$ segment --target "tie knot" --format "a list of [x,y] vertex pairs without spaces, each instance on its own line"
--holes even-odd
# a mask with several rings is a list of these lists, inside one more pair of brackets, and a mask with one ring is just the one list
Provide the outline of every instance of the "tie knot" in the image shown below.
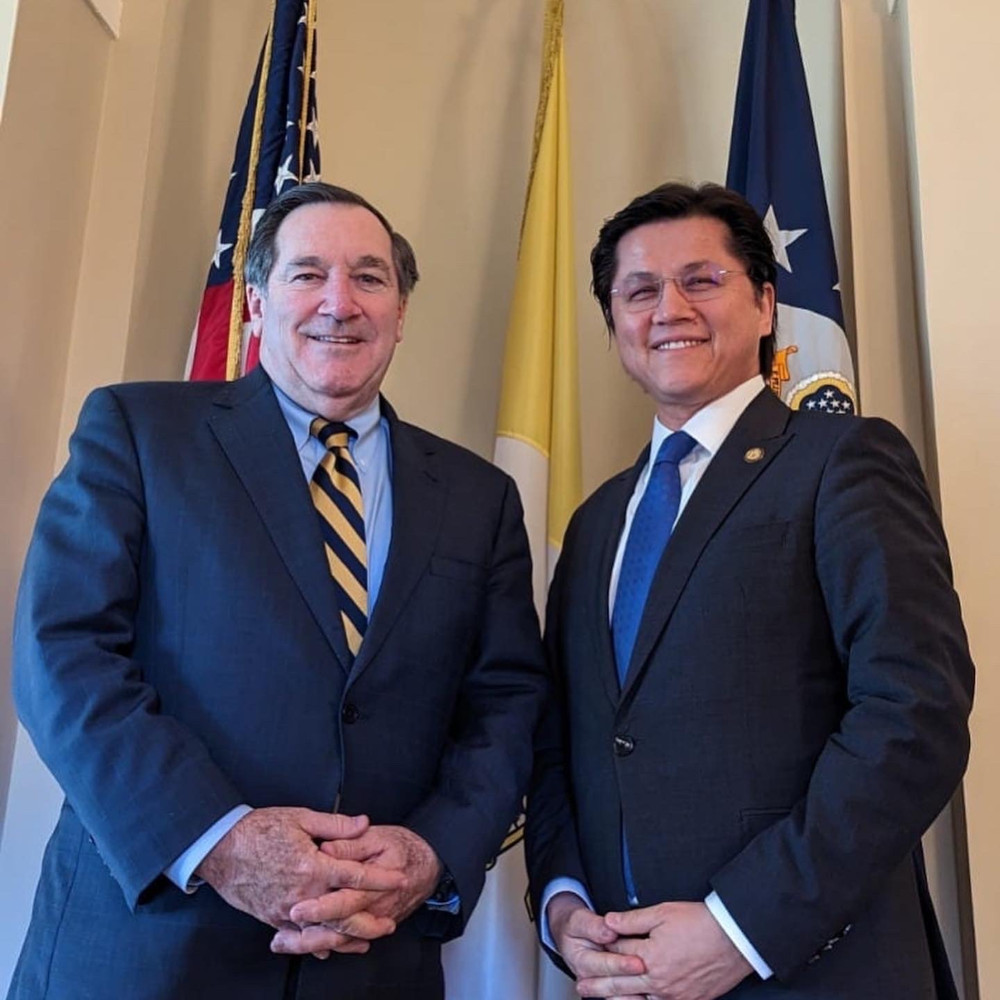
[[655,465],[666,463],[677,465],[693,448],[697,442],[684,431],[679,431],[672,434],[663,441],[657,454]]
[[357,436],[357,432],[346,424],[338,421],[329,421],[321,417],[315,417],[310,426],[310,431],[327,450],[347,448],[351,439]]

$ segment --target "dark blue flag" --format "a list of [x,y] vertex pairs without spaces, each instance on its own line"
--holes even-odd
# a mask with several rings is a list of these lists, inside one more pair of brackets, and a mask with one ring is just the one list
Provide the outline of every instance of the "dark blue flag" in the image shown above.
[[320,170],[315,91],[315,0],[275,0],[272,22],[266,36],[239,129],[228,190],[189,359],[188,376],[193,379],[226,379],[245,373],[256,364],[259,346],[245,329],[243,270],[246,249],[255,223],[270,201],[290,185],[318,179]]
[[750,0],[739,74],[726,185],[744,194],[764,219],[778,263],[778,333],[771,388],[793,408],[852,414],[857,410],[853,366],[846,338],[836,259],[811,108],[796,30],[794,0]]

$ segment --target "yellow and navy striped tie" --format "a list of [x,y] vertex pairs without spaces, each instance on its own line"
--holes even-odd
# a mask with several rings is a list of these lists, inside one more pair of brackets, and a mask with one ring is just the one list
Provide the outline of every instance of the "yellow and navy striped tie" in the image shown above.
[[366,629],[368,616],[367,563],[363,502],[358,474],[349,450],[349,440],[357,434],[345,424],[316,417],[311,424],[311,432],[328,450],[316,469],[309,488],[319,515],[327,559],[335,585],[347,644],[353,656],[357,655]]

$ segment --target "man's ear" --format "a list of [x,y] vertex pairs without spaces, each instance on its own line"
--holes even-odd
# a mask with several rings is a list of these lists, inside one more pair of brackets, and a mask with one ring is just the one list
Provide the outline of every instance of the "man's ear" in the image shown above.
[[401,298],[398,307],[397,321],[396,342],[400,343],[403,337],[403,328],[408,301],[408,298]]
[[260,336],[263,322],[263,315],[265,300],[265,296],[263,291],[252,285],[246,286],[246,297],[251,326],[251,333],[256,336]]

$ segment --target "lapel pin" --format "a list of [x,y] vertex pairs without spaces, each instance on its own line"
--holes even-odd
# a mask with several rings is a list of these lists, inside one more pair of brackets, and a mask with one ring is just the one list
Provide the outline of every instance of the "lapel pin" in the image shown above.
[[744,460],[748,463],[755,463],[761,460],[764,456],[764,450],[758,447],[754,447],[747,450],[744,455]]

